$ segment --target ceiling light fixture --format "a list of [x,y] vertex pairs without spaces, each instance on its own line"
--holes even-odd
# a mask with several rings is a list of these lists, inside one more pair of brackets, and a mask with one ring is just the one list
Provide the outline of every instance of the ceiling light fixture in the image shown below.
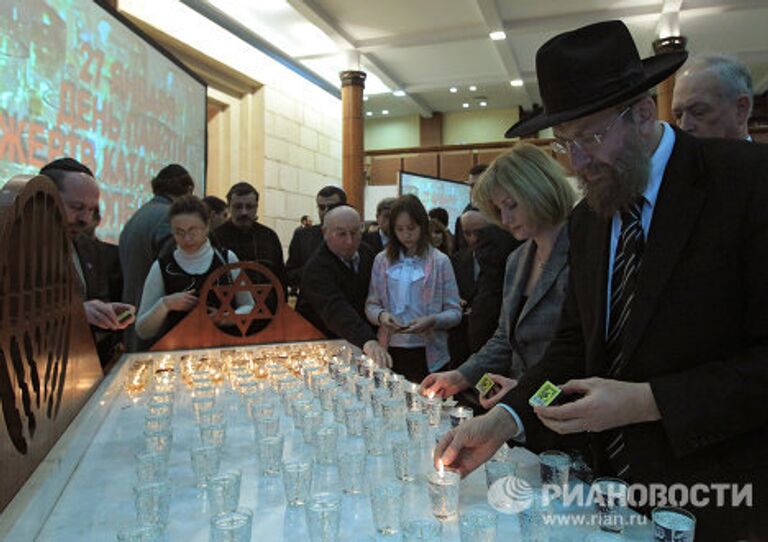
[[510,81],[510,85],[513,87],[521,87],[525,84],[524,83],[522,79],[514,79]]
[[406,92],[403,90],[399,89],[394,91],[393,92],[392,94],[397,97],[402,97],[406,96]]
[[477,91],[477,87],[476,85],[472,85],[470,86],[469,87],[469,91],[473,92]]
[[371,111],[367,111],[369,112],[366,112],[366,116],[370,117],[374,115],[373,114]]
[[466,109],[467,108],[469,108],[470,104],[466,102],[465,101],[462,105],[462,107]]
[[382,115],[388,115],[390,111],[385,109],[381,111]]
[[368,96],[364,96],[363,99],[363,101],[368,101],[369,99],[369,97]]
[[458,91],[459,90],[455,87],[450,87],[449,90],[451,93],[457,93]]
[[485,101],[480,101],[479,104],[480,107],[487,107],[487,102]]
[[503,31],[493,31],[495,32],[490,32],[489,35],[490,39],[494,41],[498,41],[505,40],[506,38],[506,33]]

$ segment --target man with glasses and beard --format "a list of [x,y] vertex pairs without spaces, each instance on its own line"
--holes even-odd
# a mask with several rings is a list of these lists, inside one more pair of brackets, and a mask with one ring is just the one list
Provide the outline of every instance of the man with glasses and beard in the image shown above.
[[[510,128],[507,138],[553,126],[555,151],[566,154],[586,196],[570,217],[570,285],[557,335],[547,353],[489,413],[454,428],[440,441],[434,457],[466,474],[488,460],[506,440],[522,441],[533,450],[550,445],[553,436],[588,433],[595,474],[617,476],[632,484],[712,488],[718,482],[742,488],[751,483],[751,506],[730,506],[731,500],[719,504],[711,491],[709,501],[683,502],[697,518],[696,540],[768,539],[768,412],[764,404],[768,382],[768,212],[768,151],[765,146],[738,141],[696,139],[657,120],[656,107],[647,91],[671,75],[685,62],[686,53],[672,53],[641,60],[626,26],[617,20],[587,26],[552,38],[538,50],[536,62],[544,113]],[[529,400],[547,379],[560,387],[567,402],[558,406],[530,406]]]

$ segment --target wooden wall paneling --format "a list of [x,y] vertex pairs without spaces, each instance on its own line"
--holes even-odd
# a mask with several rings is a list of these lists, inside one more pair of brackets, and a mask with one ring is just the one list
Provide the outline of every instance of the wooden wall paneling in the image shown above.
[[442,152],[439,156],[439,177],[459,181],[466,181],[469,170],[474,165],[472,151],[462,151],[460,152]]
[[503,149],[487,150],[481,151],[476,153],[474,157],[474,164],[484,164],[488,165],[501,154],[509,150],[510,149],[505,149],[501,148]]
[[421,147],[442,145],[443,133],[443,117],[442,113],[437,112],[430,118],[419,117],[420,129],[419,135]]
[[398,172],[403,169],[401,156],[393,156],[391,157],[372,157],[369,169],[369,184],[374,185],[389,185],[398,183]]
[[420,154],[403,156],[403,171],[437,177],[438,175],[438,153],[424,153]]

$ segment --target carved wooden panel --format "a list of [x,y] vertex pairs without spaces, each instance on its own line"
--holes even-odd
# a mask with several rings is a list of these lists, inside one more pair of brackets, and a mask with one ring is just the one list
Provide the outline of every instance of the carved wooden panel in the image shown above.
[[0,403],[0,510],[6,506],[70,423],[100,380],[102,374],[89,328],[86,321],[72,258],[72,246],[67,236],[65,213],[55,185],[46,177],[16,176],[0,189]]
[[[206,279],[198,299],[207,300],[216,299],[218,307],[210,312],[207,303],[199,303],[191,312],[152,347],[153,351],[188,349],[324,339],[323,334],[287,305],[283,288],[277,277],[267,268],[255,262],[242,261],[219,267]],[[249,292],[255,303],[249,313],[240,315],[235,312],[234,299],[238,292]],[[230,279],[231,270],[241,270],[234,281]]]

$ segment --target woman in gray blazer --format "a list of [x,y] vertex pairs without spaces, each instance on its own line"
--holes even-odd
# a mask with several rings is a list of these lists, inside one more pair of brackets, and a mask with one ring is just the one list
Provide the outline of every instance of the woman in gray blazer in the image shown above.
[[474,386],[484,373],[489,373],[496,384],[493,392],[479,400],[485,408],[490,408],[514,386],[521,374],[540,360],[556,331],[568,281],[568,237],[566,221],[576,201],[576,195],[559,164],[539,148],[527,143],[520,143],[494,161],[474,189],[475,203],[485,215],[509,230],[516,239],[526,241],[507,258],[501,314],[497,330],[484,346],[456,370],[431,374],[421,384],[423,393],[449,396]]

